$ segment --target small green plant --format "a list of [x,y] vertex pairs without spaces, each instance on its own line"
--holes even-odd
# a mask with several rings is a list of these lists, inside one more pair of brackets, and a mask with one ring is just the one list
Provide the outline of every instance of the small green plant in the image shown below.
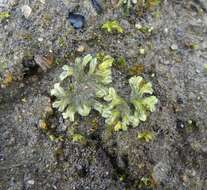
[[98,103],[96,106],[96,110],[100,112],[101,114],[105,119],[106,124],[110,126],[114,126],[114,130],[116,131],[123,130],[127,130],[127,126],[130,125],[130,109],[126,101],[121,97],[117,94],[114,88],[109,88],[109,90],[108,95],[104,97],[104,99],[106,102],[105,104],[101,103],[103,104]]
[[2,21],[6,19],[10,18],[11,15],[10,14],[8,11],[3,11],[5,12],[0,12],[0,21]]
[[149,186],[150,182],[150,181],[149,177],[144,176],[144,178],[143,176],[140,180],[141,184],[145,186],[145,187],[148,186]]
[[58,40],[59,46],[62,48],[66,47],[66,45],[64,37],[60,37]]
[[155,189],[156,185],[156,183],[152,177],[150,176],[143,176],[139,181],[138,186],[139,188],[144,189]]
[[117,65],[124,66],[126,65],[126,61],[124,57],[122,56],[120,57],[119,57],[117,61]]
[[141,120],[145,122],[149,113],[155,111],[155,106],[158,101],[156,97],[152,95],[153,91],[151,83],[144,81],[142,77],[136,76],[129,79],[129,83],[131,88],[131,93],[129,101],[117,94],[116,90],[111,86],[112,78],[111,69],[114,59],[107,55],[102,55],[98,54],[98,59],[88,55],[82,58],[76,58],[74,66],[63,65],[63,71],[60,75],[60,83],[56,83],[53,90],[51,91],[51,95],[55,96],[57,100],[53,103],[53,107],[64,113],[63,114],[64,119],[70,118],[68,119],[73,122],[75,119],[75,114],[78,113],[82,116],[88,116],[91,110],[92,109],[97,110],[105,120],[106,125],[113,127],[115,131],[126,130],[130,125],[134,127],[138,126]]
[[119,56],[114,64],[113,63],[114,68],[125,71],[126,70],[128,69],[128,66],[124,57],[122,55],[120,58]]
[[[111,71],[111,67],[113,62],[113,58],[109,56],[105,56],[102,62],[98,63],[96,58],[94,58],[90,55],[88,55],[83,58],[76,58],[74,66],[63,65],[63,71],[60,76],[60,81],[66,85],[66,90],[62,87],[60,83],[56,83],[53,89],[50,94],[58,98],[53,104],[53,108],[58,108],[59,111],[63,112],[64,119],[70,118],[70,121],[74,121],[75,113],[79,113],[82,116],[87,116],[95,104],[96,98],[100,98],[107,94],[107,85],[111,83],[112,81]],[[70,82],[66,83],[66,79],[69,79]]]
[[101,28],[105,30],[110,33],[113,33],[111,32],[115,31],[119,33],[123,33],[124,30],[123,29],[120,25],[116,20],[112,20],[114,21],[108,21],[103,24]]
[[135,26],[138,30],[144,34],[151,34],[153,32],[154,28],[151,26],[147,26],[135,25]]
[[137,137],[138,139],[143,141],[148,142],[152,141],[154,138],[154,134],[152,132],[148,131],[144,131],[144,132],[139,133]]
[[81,142],[85,141],[85,137],[83,135],[79,134],[73,134],[72,137],[72,142]]
[[140,121],[146,121],[147,117],[149,113],[155,111],[155,105],[157,104],[158,100],[155,96],[150,96],[153,92],[152,85],[148,81],[148,83],[144,81],[142,77],[138,76],[137,78],[136,76],[129,79],[129,83],[131,88],[131,93],[130,98],[128,102],[117,94],[114,88],[110,88],[109,91],[108,95],[104,97],[104,100],[108,103],[104,104],[100,104],[96,105],[96,109],[101,113],[102,117],[106,118],[106,123],[109,125],[113,125],[115,131],[123,130],[127,130],[129,125],[131,125],[135,127],[139,125]]

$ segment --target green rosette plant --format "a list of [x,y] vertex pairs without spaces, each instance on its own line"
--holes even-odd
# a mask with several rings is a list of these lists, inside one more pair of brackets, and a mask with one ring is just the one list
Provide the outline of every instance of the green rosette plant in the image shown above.
[[117,94],[114,88],[109,88],[108,94],[104,97],[105,103],[100,104],[100,103],[97,104],[95,108],[96,108],[96,110],[100,112],[103,118],[105,118],[105,123],[110,126],[114,126],[114,130],[117,131],[122,129],[123,130],[127,130],[127,126],[130,125],[130,111],[131,111],[126,101],[121,97]]
[[104,96],[105,104],[100,104],[96,105],[96,108],[101,114],[105,119],[106,124],[114,126],[114,130],[116,131],[123,130],[127,130],[130,125],[134,127],[136,127],[139,125],[140,121],[146,121],[147,117],[149,113],[155,111],[155,105],[157,104],[158,100],[155,96],[152,96],[153,91],[152,86],[152,84],[148,82],[145,82],[142,77],[138,76],[137,78],[136,76],[129,79],[129,83],[131,88],[131,93],[130,98],[128,102],[117,94],[114,88],[109,88],[108,95]]
[[[56,101],[53,103],[53,107],[58,109],[61,112],[63,112],[63,118],[65,119],[69,118],[71,122],[74,120],[75,113],[79,113],[82,116],[88,116],[91,110],[94,106],[97,101],[96,98],[101,98],[106,95],[108,90],[108,86],[112,81],[111,71],[111,67],[113,62],[113,58],[109,56],[104,57],[101,63],[98,63],[97,59],[92,57],[90,54],[82,58],[76,58],[74,65],[71,66],[67,65],[63,65],[63,71],[60,75],[60,83],[56,83],[53,90],[51,91],[51,95],[56,97]],[[61,87],[61,83],[70,84],[65,88]],[[69,79],[68,83],[65,82]]]
[[129,82],[131,89],[130,103],[133,105],[134,111],[133,109],[133,114],[130,118],[130,120],[132,124],[134,127],[138,126],[140,121],[146,121],[148,114],[155,111],[155,106],[158,102],[158,100],[155,95],[154,97],[152,94],[153,94],[152,84],[149,82],[144,81],[144,79],[143,78],[139,76],[136,76],[129,79]]
[[154,112],[158,99],[153,95],[152,83],[144,81],[143,77],[137,76],[131,77],[129,80],[129,84],[131,88],[131,92],[128,99],[120,96],[112,86],[112,73],[111,69],[114,59],[110,56],[107,55],[99,56],[99,58],[93,57],[89,54],[82,58],[76,58],[75,62],[72,66],[66,65],[63,66],[63,71],[60,75],[60,82],[55,84],[53,89],[51,91],[51,95],[57,97],[53,104],[53,107],[58,109],[62,114],[64,119],[68,119],[73,122],[75,119],[76,112],[82,116],[88,116],[92,109],[98,111],[105,120],[106,125],[113,127],[115,131],[123,130],[126,131],[129,126],[137,127],[141,121],[145,122],[150,112]]

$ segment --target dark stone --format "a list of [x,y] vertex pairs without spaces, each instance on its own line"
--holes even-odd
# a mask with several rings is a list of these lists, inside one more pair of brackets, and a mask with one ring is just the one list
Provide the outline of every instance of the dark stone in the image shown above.
[[29,76],[35,74],[37,71],[39,66],[37,65],[33,58],[29,59],[24,59],[22,63],[22,64],[24,68],[23,71],[24,69],[24,76]]
[[74,28],[74,29],[78,30],[83,28],[85,24],[85,17],[82,15],[75,13],[70,12],[68,18],[70,22],[70,23]]
[[0,153],[0,161],[6,160],[4,158],[4,155]]
[[87,170],[86,166],[82,165],[77,165],[76,168],[77,173],[79,177],[85,177],[87,174]]
[[177,98],[177,103],[179,104],[183,104],[184,103],[182,98],[180,97]]
[[185,128],[185,124],[182,120],[178,119],[176,122],[176,127],[178,130],[183,129]]

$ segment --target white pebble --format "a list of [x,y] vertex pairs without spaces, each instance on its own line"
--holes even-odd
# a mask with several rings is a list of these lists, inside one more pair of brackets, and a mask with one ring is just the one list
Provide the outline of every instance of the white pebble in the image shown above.
[[31,14],[32,10],[28,5],[23,5],[21,8],[21,10],[25,18],[29,18]]
[[26,182],[30,185],[34,185],[35,181],[33,180],[29,180]]
[[175,44],[172,44],[171,46],[171,50],[177,50],[178,48],[179,47]]
[[142,28],[141,24],[137,23],[136,25],[135,23],[135,28],[140,29]]
[[41,0],[39,1],[43,4],[45,4],[45,0]]
[[38,41],[41,42],[44,40],[44,39],[40,37],[39,39],[38,37]]
[[140,48],[139,51],[140,54],[143,55],[145,54],[145,49],[144,48]]
[[166,27],[164,30],[164,34],[165,32],[167,34],[169,31],[168,27],[167,29]]

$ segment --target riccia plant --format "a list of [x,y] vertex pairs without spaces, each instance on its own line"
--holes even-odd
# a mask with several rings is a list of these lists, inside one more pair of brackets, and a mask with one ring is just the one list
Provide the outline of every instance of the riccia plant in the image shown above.
[[123,29],[119,23],[117,22],[119,21],[113,20],[109,21],[108,21],[103,24],[101,28],[104,30],[105,30],[110,33],[113,33],[111,32],[115,31],[119,33],[123,33],[124,30]]
[[63,112],[63,118],[68,119],[73,122],[75,119],[76,112],[82,116],[88,116],[92,108],[97,111],[98,111],[105,120],[106,125],[113,127],[115,131],[123,130],[127,130],[129,126],[137,127],[141,121],[146,121],[147,117],[149,113],[155,111],[155,106],[159,100],[153,95],[152,83],[146,82],[141,76],[135,76],[129,79],[129,84],[131,88],[131,93],[129,99],[121,97],[112,86],[112,74],[111,69],[114,59],[110,56],[106,55],[98,59],[87,54],[85,57],[75,59],[75,64],[71,66],[67,65],[63,65],[63,71],[60,75],[60,83],[56,83],[50,94],[56,97],[53,107],[58,109],[61,112]]
[[155,105],[157,104],[158,100],[156,97],[151,95],[153,91],[151,83],[147,82],[144,81],[142,77],[138,76],[137,78],[136,76],[129,79],[129,83],[131,88],[131,93],[130,98],[128,102],[117,94],[115,90],[116,89],[110,88],[109,91],[108,95],[104,97],[104,100],[108,103],[102,104],[100,104],[96,105],[97,109],[106,120],[107,125],[113,125],[115,131],[123,130],[127,130],[130,125],[134,127],[136,127],[139,125],[140,121],[146,121],[147,117],[149,113],[155,111]]
[[[55,96],[58,99],[53,103],[53,107],[58,109],[61,113],[62,111],[64,119],[70,118],[70,121],[74,121],[75,113],[79,113],[82,116],[88,116],[91,110],[94,106],[97,101],[96,98],[101,98],[107,94],[108,90],[108,86],[112,81],[111,71],[111,67],[113,62],[113,58],[109,56],[104,57],[101,63],[98,63],[96,58],[93,58],[90,54],[82,58],[76,58],[75,62],[73,66],[63,65],[63,71],[60,75],[60,83],[56,83],[53,90],[51,91],[51,95]],[[61,87],[61,83],[65,84],[65,88]]]

